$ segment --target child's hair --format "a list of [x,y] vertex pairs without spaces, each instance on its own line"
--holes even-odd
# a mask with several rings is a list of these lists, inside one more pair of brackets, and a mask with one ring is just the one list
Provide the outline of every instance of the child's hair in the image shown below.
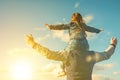
[[85,24],[81,14],[77,12],[75,13],[73,13],[72,17],[76,17],[76,20],[80,26],[83,31],[85,31],[85,29],[83,25],[83,22]]
[[77,18],[77,21],[81,23],[84,23],[84,21],[80,13],[76,12],[77,13],[73,13],[72,18],[73,16]]

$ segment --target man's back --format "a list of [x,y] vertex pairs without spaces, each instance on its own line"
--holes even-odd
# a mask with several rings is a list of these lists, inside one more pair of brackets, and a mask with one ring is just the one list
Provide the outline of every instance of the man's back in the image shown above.
[[68,58],[68,61],[66,63],[67,77],[68,79],[66,80],[92,80],[91,76],[92,74],[93,67],[95,63],[94,59],[93,61],[94,54],[95,53],[91,51],[81,52],[77,51],[73,50],[75,51],[70,51]]

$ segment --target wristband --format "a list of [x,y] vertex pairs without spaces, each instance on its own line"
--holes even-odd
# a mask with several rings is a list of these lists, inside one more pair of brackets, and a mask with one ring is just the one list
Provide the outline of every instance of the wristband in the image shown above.
[[116,45],[114,44],[109,44],[112,45],[115,49],[116,47]]

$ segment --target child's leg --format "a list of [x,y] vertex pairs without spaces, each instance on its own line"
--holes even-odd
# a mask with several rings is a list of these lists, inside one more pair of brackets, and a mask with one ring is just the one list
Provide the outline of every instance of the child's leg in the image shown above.
[[60,66],[61,70],[58,74],[58,77],[61,77],[66,75],[65,66],[65,65],[62,61],[62,64]]
[[63,61],[61,65],[62,72],[65,72],[65,65]]

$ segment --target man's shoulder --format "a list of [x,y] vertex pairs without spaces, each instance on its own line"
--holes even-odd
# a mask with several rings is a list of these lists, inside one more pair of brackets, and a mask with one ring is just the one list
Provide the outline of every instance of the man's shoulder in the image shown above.
[[94,51],[90,50],[91,51],[86,51],[86,53],[91,54],[91,55],[95,53]]

